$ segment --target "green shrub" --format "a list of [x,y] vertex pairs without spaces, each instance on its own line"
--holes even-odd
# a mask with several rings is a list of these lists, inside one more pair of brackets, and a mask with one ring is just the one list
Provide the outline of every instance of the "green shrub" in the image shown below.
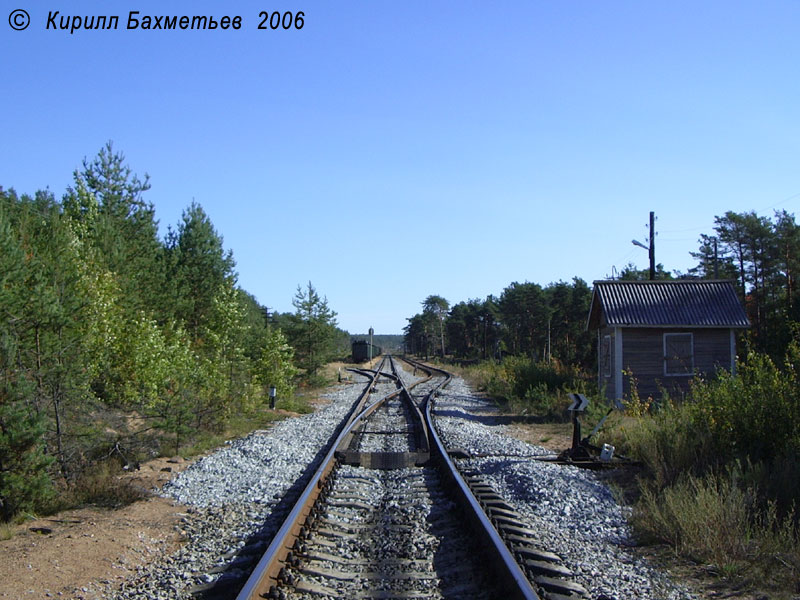
[[793,343],[784,370],[779,370],[769,357],[762,354],[752,353],[746,363],[740,365],[738,375],[723,374],[714,382],[697,381],[693,386],[692,393],[695,410],[694,419],[707,428],[719,453],[742,459],[747,458],[754,462],[758,462],[800,451],[800,384],[794,367],[800,357],[797,346]]
[[481,391],[500,401],[506,402],[511,411],[526,414],[535,414],[549,419],[562,420],[567,417],[566,410],[569,403],[567,392],[588,392],[590,388],[587,377],[579,369],[563,365],[557,361],[547,362],[538,362],[526,357],[508,356],[501,362],[490,361],[467,367],[463,371],[466,378]]
[[667,399],[660,404],[633,402],[630,410],[605,437],[622,452],[642,461],[646,468],[640,480],[641,496],[631,521],[640,538],[668,542],[679,554],[715,564],[721,576],[740,575],[755,581],[769,581],[781,593],[796,588],[800,569],[800,544],[795,506],[800,494],[800,383],[795,369],[800,355],[796,345],[792,345],[782,370],[766,356],[753,353],[734,376],[723,373],[712,381],[695,380],[690,401],[675,404]]
[[313,407],[308,402],[304,396],[299,394],[293,394],[290,398],[280,399],[276,402],[276,408],[292,412],[303,414],[307,414],[314,411]]
[[583,384],[580,372],[575,368],[562,365],[559,361],[545,362],[538,362],[525,357],[507,357],[502,363],[505,379],[510,382],[512,394],[521,398],[525,396],[531,388],[536,388],[540,386],[545,386],[547,391],[552,392],[569,387],[575,387],[578,381]]
[[800,356],[794,345],[783,370],[778,369],[768,356],[753,353],[735,376],[723,372],[713,381],[697,380],[693,383],[691,401],[674,403],[667,397],[658,404],[639,401],[635,393],[622,422],[607,438],[621,451],[644,462],[648,473],[659,489],[674,484],[681,473],[690,473],[699,476],[721,471],[726,465],[743,464],[742,476],[748,478],[748,485],[761,490],[764,500],[778,500],[781,511],[788,512],[792,500],[800,496],[800,467],[796,458],[800,456],[800,382],[793,368]]
[[800,455],[796,451],[792,451],[768,461],[753,464],[746,460],[743,472],[743,478],[753,487],[760,491],[759,497],[762,509],[767,509],[771,505],[773,509],[777,510],[781,517],[794,513],[798,499],[800,499]]
[[53,492],[51,482],[46,469],[54,461],[45,455],[41,440],[44,430],[43,420],[31,414],[21,402],[9,402],[3,396],[4,389],[0,388],[0,521],[8,521],[20,512],[34,510],[40,503],[48,501]]
[[549,391],[545,382],[529,386],[521,398],[514,395],[508,401],[509,408],[512,412],[525,415],[535,415],[553,421],[561,421],[567,418],[566,408],[568,407],[569,401],[565,394],[558,390],[554,392]]
[[668,401],[642,414],[626,415],[619,419],[616,425],[603,435],[603,441],[613,444],[620,453],[634,458],[643,462],[648,476],[654,481],[657,489],[661,489],[676,482],[678,478],[687,473],[703,474],[715,461],[715,454],[709,450],[710,441],[702,426],[692,419],[693,411],[688,404],[676,404]]

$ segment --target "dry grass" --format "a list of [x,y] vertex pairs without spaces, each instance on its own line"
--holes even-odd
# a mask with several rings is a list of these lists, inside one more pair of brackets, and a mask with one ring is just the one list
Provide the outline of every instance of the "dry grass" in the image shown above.
[[773,504],[762,510],[758,507],[755,490],[742,488],[736,473],[730,472],[723,475],[711,475],[701,478],[689,476],[659,492],[652,486],[644,486],[633,517],[633,524],[637,533],[646,540],[669,542],[677,554],[709,566],[709,571],[728,580],[737,580],[743,585],[768,586],[772,598],[790,598],[800,590],[800,543],[795,525],[794,512],[779,518]]
[[646,476],[640,479],[640,497],[636,504],[632,524],[643,542],[664,542],[670,545],[676,554],[708,566],[710,573],[743,587],[767,585],[770,598],[789,598],[800,591],[800,543],[794,511],[784,502],[782,512],[776,508],[775,493],[764,493],[779,480],[792,490],[791,477],[782,477],[775,466],[738,461],[714,451],[713,439],[704,425],[695,418],[696,405],[672,405],[665,402],[660,410],[621,418],[604,440],[614,444],[621,452],[644,462]]
[[150,492],[121,477],[123,472],[118,462],[110,460],[98,464],[84,472],[75,482],[64,489],[59,495],[54,508],[61,509],[89,505],[93,505],[111,508],[118,508],[148,497]]
[[677,552],[701,561],[709,561],[724,570],[746,559],[753,532],[750,524],[753,499],[727,477],[711,476],[702,479],[689,476],[673,485],[658,492],[651,486],[644,486],[640,503],[634,515],[634,524],[638,532],[670,543]]

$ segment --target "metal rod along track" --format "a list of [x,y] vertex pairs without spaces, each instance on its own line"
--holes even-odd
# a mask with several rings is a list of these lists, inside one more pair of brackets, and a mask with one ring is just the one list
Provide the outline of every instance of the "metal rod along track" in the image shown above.
[[[335,454],[339,445],[358,420],[358,415],[364,412],[363,406],[368,400],[371,392],[378,380],[381,366],[363,391],[357,403],[357,408],[347,421],[345,426],[338,436],[296,503],[243,587],[237,596],[237,600],[252,600],[269,597],[270,589],[276,587],[279,581],[281,571],[285,566],[301,530],[323,488],[326,479],[336,465]],[[383,366],[385,358],[380,362]]]
[[497,586],[504,591],[509,598],[518,598],[530,600],[539,600],[539,597],[502,538],[465,481],[454,462],[449,456],[433,422],[432,411],[435,397],[440,390],[449,384],[452,378],[451,373],[407,359],[403,359],[411,364],[423,369],[440,372],[445,377],[445,381],[429,392],[423,403],[425,416],[432,442],[432,450],[438,459],[440,470],[454,485],[453,490],[473,529],[482,541],[482,548],[492,557],[491,566],[497,578]]
[[[326,480],[338,465],[337,454],[352,439],[354,427],[388,399],[400,395],[409,403],[423,433],[418,438],[419,447],[427,457],[434,457],[445,478],[453,483],[454,496],[489,556],[498,592],[507,597],[531,600],[540,600],[520,567],[449,456],[433,424],[432,411],[433,400],[438,391],[450,382],[452,376],[443,370],[406,359],[409,364],[428,373],[428,377],[407,388],[397,373],[390,358],[390,364],[400,389],[372,403],[368,403],[369,393],[381,375],[382,362],[369,385],[362,394],[358,408],[337,437],[319,468],[314,474],[300,497],[239,594],[236,600],[252,600],[272,597],[283,577],[282,571],[293,561],[292,553],[298,540],[303,535],[305,523],[311,514],[315,503],[327,485]],[[435,372],[445,379],[429,391],[420,405],[415,402],[410,389],[430,380]]]

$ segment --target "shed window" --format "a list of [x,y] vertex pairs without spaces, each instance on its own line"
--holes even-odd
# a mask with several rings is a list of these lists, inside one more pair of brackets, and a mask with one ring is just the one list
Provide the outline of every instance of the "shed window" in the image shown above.
[[664,359],[664,376],[691,376],[694,370],[693,355],[693,333],[668,333],[663,335]]

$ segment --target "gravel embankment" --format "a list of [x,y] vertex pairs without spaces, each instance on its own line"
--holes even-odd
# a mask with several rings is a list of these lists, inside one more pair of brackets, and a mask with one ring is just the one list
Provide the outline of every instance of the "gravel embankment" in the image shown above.
[[608,488],[590,471],[539,462],[525,457],[551,453],[545,449],[504,436],[505,426],[496,424],[494,407],[472,393],[462,379],[455,378],[437,400],[436,409],[440,430],[449,447],[458,447],[473,455],[483,455],[461,462],[482,472],[496,490],[529,521],[529,527],[539,532],[541,545],[559,555],[594,599],[611,598],[618,600],[686,600],[695,598],[686,588],[670,581],[668,577],[631,553],[625,546],[631,544],[631,532],[626,522],[627,510],[618,505]]
[[[125,585],[123,590],[111,595],[114,600],[157,599],[189,599],[188,590],[193,586],[211,581],[212,577],[203,574],[216,565],[223,563],[221,556],[242,546],[247,538],[260,531],[275,533],[281,524],[283,514],[274,510],[279,501],[302,475],[352,406],[362,389],[362,385],[339,385],[325,396],[331,402],[315,413],[281,421],[268,430],[255,432],[198,461],[163,487],[161,494],[189,506],[188,514],[183,518],[181,530],[188,541],[182,548],[164,560],[141,569],[136,578]],[[356,381],[366,380],[356,375]]]
[[[497,424],[493,406],[473,394],[463,380],[455,379],[439,398],[437,407],[442,433],[451,445],[481,457],[469,460],[524,517],[530,519],[531,528],[541,532],[543,545],[560,555],[595,600],[690,599],[694,596],[626,550],[630,537],[625,511],[617,505],[609,491],[591,472],[545,464],[529,459],[547,451],[504,435],[505,426]],[[259,530],[276,531],[283,515],[273,509],[304,471],[350,407],[361,389],[361,385],[342,385],[327,394],[332,403],[314,414],[281,421],[268,431],[253,433],[200,460],[165,487],[162,493],[190,507],[181,527],[188,541],[184,547],[161,562],[143,569],[121,592],[107,596],[116,600],[152,599],[187,599],[189,587],[211,578],[202,574],[219,562],[222,555],[241,546],[245,539]]]

